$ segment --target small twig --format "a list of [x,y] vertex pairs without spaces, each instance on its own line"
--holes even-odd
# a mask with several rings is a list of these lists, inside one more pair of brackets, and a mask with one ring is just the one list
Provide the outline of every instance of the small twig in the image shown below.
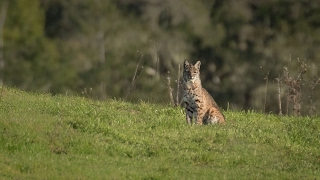
[[264,113],[266,109],[267,98],[268,88],[268,79],[270,70],[269,72],[268,70],[268,72],[265,78],[264,78],[266,81],[266,91],[265,96],[264,109]]
[[281,82],[280,73],[278,78],[276,78],[278,87],[278,99],[279,113],[280,117],[282,114],[282,110],[281,95]]
[[315,76],[314,79],[311,85],[310,86],[310,103],[309,112],[311,115],[314,114],[316,109],[314,104],[313,101],[313,95],[315,87],[317,86],[320,80],[320,78],[317,79],[317,81]]
[[133,86],[135,82],[138,69],[143,56],[144,55],[140,52],[141,55],[138,63],[135,70],[134,76],[133,76],[131,85]]
[[320,78],[318,79],[317,80],[314,84],[314,89],[315,87],[318,83],[319,83],[320,79]]
[[291,77],[289,74],[288,68],[286,67],[284,67],[284,79],[285,85],[286,83],[289,88],[289,91],[287,95],[288,100],[292,101],[293,103],[293,112],[295,116],[300,116],[301,114],[301,85],[303,82],[303,73],[304,75],[307,71],[307,66],[305,62],[298,59],[298,61],[300,64],[299,73],[297,77],[295,78]]
[[155,75],[153,79],[153,83],[155,83],[156,80],[160,79],[160,57],[159,55],[161,51],[161,45],[160,45],[157,43],[152,43],[152,47],[155,53],[156,64],[155,65],[155,71],[156,69]]
[[[132,80],[128,93],[127,93],[125,98],[126,100],[128,96],[131,92],[133,88],[134,87],[137,80],[140,76],[142,72],[141,70],[140,73],[137,77],[137,73],[141,62],[143,57],[143,53],[138,51],[140,54],[140,58],[137,64]],[[144,67],[142,66],[141,66],[142,68]]]
[[228,100],[227,105],[227,111],[231,110],[230,109],[230,102]]
[[[179,106],[181,106],[183,102],[183,98],[181,98],[179,104]],[[184,86],[183,83],[185,83],[180,81],[179,84],[182,88]],[[182,79],[182,81],[183,81],[183,80]]]
[[179,104],[179,94],[180,80],[180,63],[178,66],[178,71],[177,86],[176,101],[175,105],[178,106]]
[[0,96],[0,101],[2,101],[4,88],[2,83],[0,83],[0,87],[1,91]]
[[107,95],[106,92],[107,92],[106,89],[106,83],[105,83],[102,81],[101,80],[100,87],[100,92],[101,90],[100,94],[100,98],[103,100],[105,100]]
[[172,93],[173,91],[173,89],[171,87],[171,80],[170,73],[168,70],[167,80],[167,84],[170,100],[172,105],[175,105]]
[[[286,114],[288,117],[289,113],[289,106],[290,102],[289,95],[287,95],[286,102],[287,100],[286,107]],[[288,92],[288,94],[289,94],[289,93]]]
[[92,98],[92,90],[94,89],[90,88],[89,89],[89,90],[85,87],[83,91],[82,92],[83,96],[87,98]]
[[156,60],[156,73],[154,77],[155,80],[153,81],[156,82],[154,81],[158,79],[159,79],[159,75],[160,71],[159,73],[160,64],[159,66],[160,60],[159,56],[157,51]]

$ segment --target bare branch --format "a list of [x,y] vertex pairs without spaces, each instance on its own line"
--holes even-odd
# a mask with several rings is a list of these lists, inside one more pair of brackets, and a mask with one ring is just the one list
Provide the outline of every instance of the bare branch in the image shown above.
[[[293,101],[293,112],[295,116],[300,116],[301,114],[301,86],[303,79],[303,75],[306,74],[307,70],[307,66],[305,62],[306,61],[301,61],[298,59],[299,64],[300,62],[299,73],[296,78],[291,77],[289,74],[288,68],[286,67],[284,67],[284,74],[283,76],[285,84],[288,86],[289,90],[287,96],[288,104],[290,100],[292,103]],[[287,103],[287,107],[288,109],[288,105]]]
[[[141,70],[140,73],[137,77],[137,73],[143,56],[143,53],[139,51],[138,51],[140,54],[140,58],[137,64],[132,80],[128,93],[127,93],[125,98],[126,100],[128,96],[131,92],[133,88],[134,87],[137,80],[140,76],[142,72]],[[143,69],[143,66],[142,67]]]
[[281,82],[280,73],[278,78],[276,78],[278,87],[278,103],[279,111],[279,115],[282,115],[282,109],[281,94]]
[[168,70],[167,81],[167,86],[169,94],[170,100],[172,105],[175,105],[172,93],[173,91],[173,89],[171,87],[171,80],[170,73]]
[[266,109],[267,98],[268,88],[268,79],[270,70],[269,72],[268,70],[268,72],[265,78],[264,78],[266,81],[266,91],[265,96],[264,109],[264,113]]
[[178,71],[177,86],[176,99],[176,103],[175,103],[177,107],[179,104],[179,94],[180,80],[180,63],[178,66]]

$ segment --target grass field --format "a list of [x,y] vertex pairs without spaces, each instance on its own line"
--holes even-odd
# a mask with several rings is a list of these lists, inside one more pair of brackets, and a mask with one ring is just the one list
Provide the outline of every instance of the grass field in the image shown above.
[[103,102],[95,101],[80,97],[74,97],[59,95],[54,97],[49,94],[28,93],[12,88],[0,87],[0,179],[320,179],[320,118],[302,117],[282,117],[251,112],[247,113],[243,112],[228,111],[224,112],[227,119],[227,125],[197,126],[190,126],[185,123],[185,117],[182,109],[142,102],[135,104],[117,100],[110,100]]

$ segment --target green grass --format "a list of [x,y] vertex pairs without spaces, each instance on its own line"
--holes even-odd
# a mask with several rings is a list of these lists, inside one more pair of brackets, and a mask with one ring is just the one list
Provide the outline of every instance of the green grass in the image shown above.
[[247,113],[231,111],[224,112],[227,119],[227,125],[197,126],[190,126],[185,123],[183,109],[158,105],[143,102],[134,104],[118,100],[109,100],[105,102],[95,101],[80,97],[54,96],[47,94],[28,93],[12,88],[0,87],[0,179],[320,179],[320,119],[308,117],[282,117],[251,112]]

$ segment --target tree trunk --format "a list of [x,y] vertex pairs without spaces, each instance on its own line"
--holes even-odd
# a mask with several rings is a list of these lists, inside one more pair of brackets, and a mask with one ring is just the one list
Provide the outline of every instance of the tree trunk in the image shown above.
[[5,1],[2,3],[0,15],[0,86],[3,82],[4,70],[4,64],[5,66],[4,59],[4,48],[3,33],[4,25],[6,18],[7,11],[8,7],[8,2],[7,0],[3,0]]

